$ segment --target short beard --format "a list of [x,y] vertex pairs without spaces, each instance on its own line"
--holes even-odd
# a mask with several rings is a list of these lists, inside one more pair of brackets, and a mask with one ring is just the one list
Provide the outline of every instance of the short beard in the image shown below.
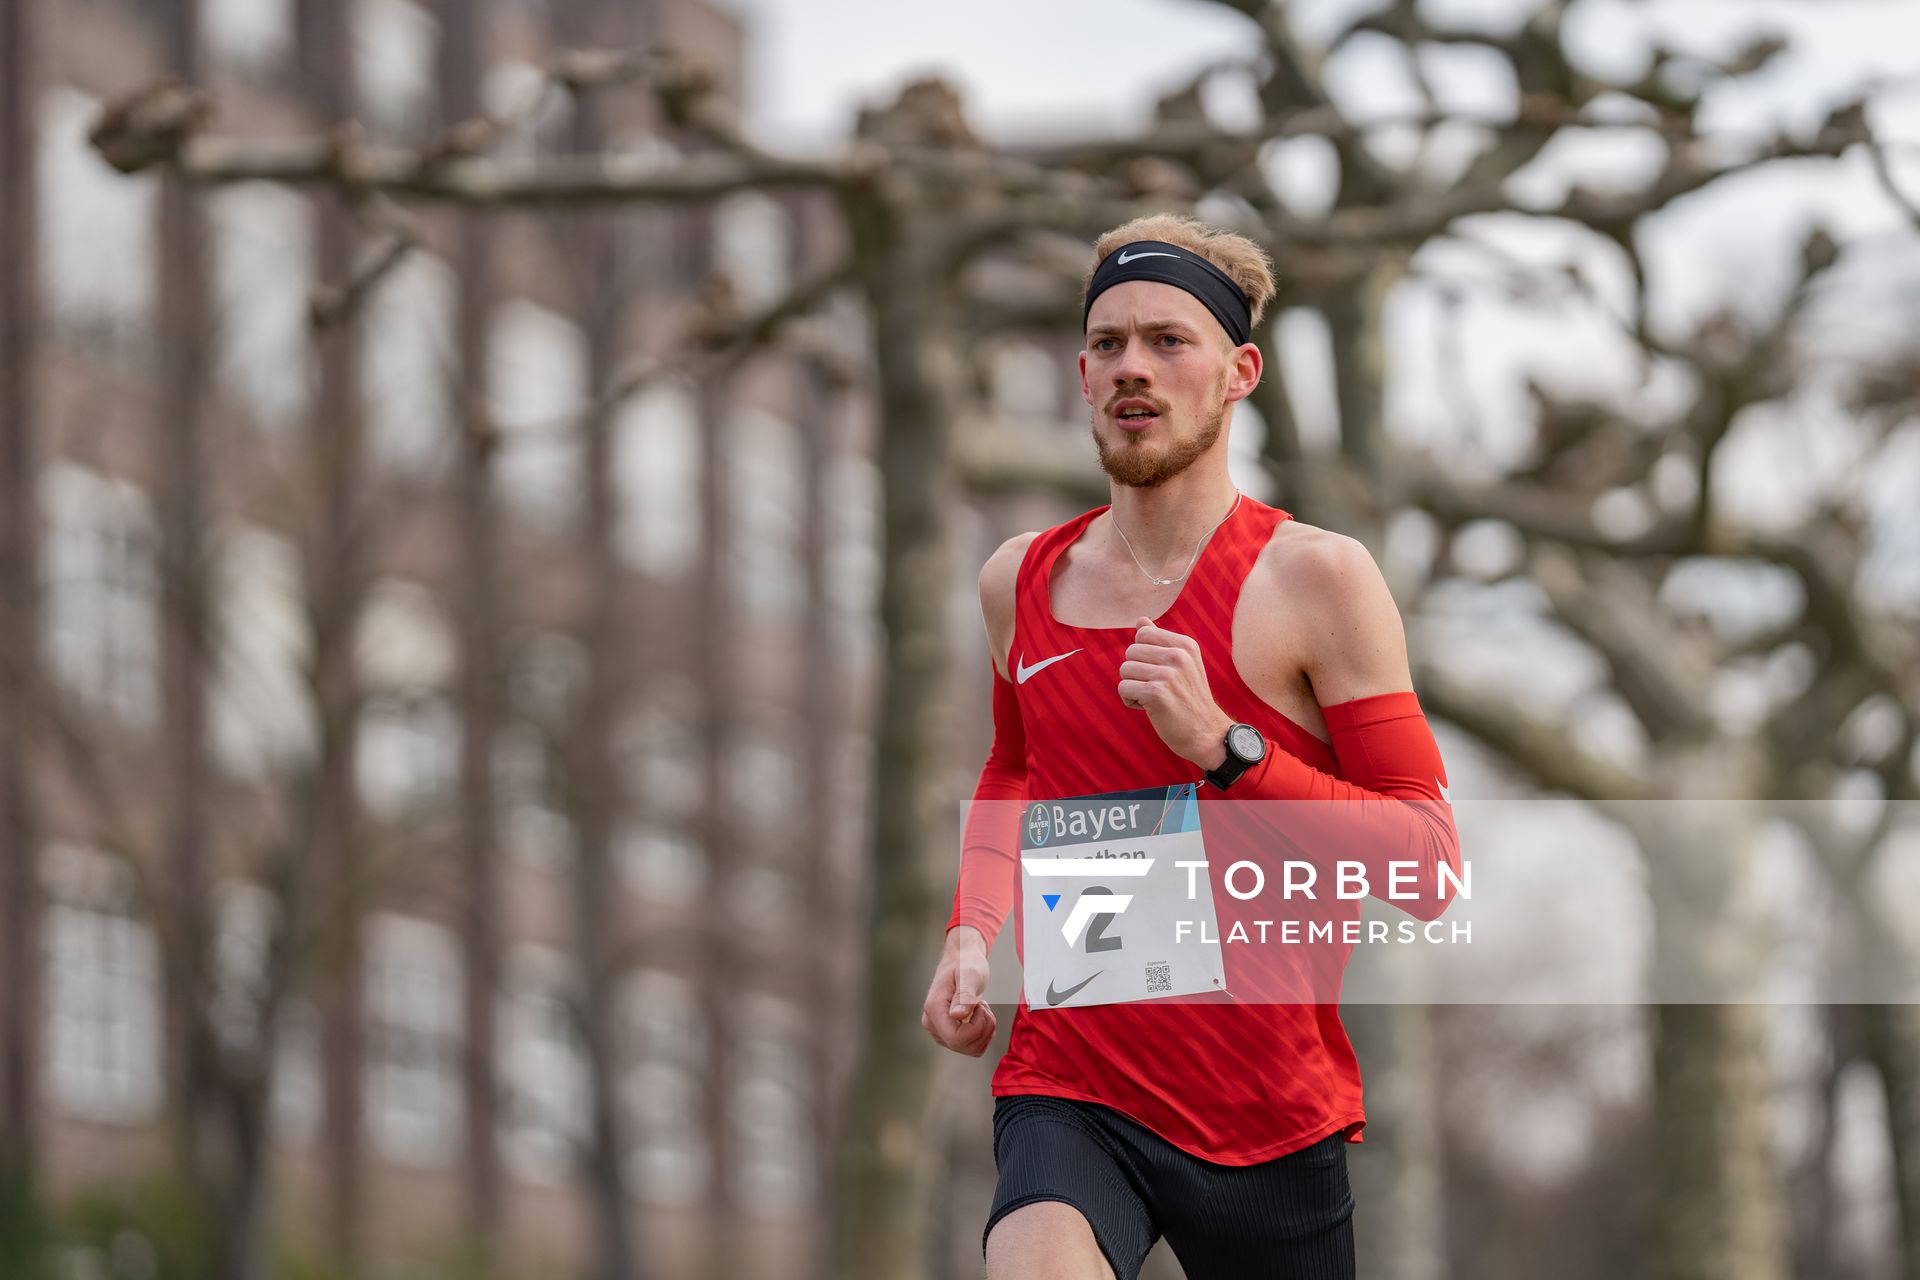
[[1223,430],[1226,407],[1224,397],[1201,423],[1198,431],[1190,438],[1175,441],[1162,453],[1156,454],[1145,448],[1143,440],[1133,439],[1119,445],[1110,445],[1099,430],[1099,410],[1092,418],[1092,431],[1102,468],[1110,478],[1122,485],[1138,488],[1155,488],[1179,475],[1215,445]]

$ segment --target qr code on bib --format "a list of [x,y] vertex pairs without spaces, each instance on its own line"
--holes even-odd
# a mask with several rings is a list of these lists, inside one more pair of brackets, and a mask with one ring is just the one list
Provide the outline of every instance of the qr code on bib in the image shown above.
[[1154,962],[1145,966],[1147,988],[1148,992],[1166,992],[1172,990],[1170,963]]

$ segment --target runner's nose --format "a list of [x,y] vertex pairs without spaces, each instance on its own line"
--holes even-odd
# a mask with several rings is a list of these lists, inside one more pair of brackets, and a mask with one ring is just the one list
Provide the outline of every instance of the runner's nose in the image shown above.
[[1151,367],[1147,360],[1145,342],[1137,335],[1131,335],[1124,339],[1123,349],[1113,370],[1114,385],[1117,389],[1138,383],[1142,391],[1151,384]]

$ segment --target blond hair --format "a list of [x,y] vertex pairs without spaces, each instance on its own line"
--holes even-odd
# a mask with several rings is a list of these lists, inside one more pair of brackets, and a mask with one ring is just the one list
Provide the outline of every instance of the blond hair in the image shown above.
[[1156,240],[1182,247],[1204,258],[1223,271],[1246,294],[1250,307],[1252,325],[1257,326],[1276,290],[1271,260],[1264,248],[1246,236],[1216,228],[1188,214],[1161,213],[1135,218],[1101,235],[1095,245],[1095,256],[1083,282],[1083,294],[1102,261],[1110,254],[1128,244],[1143,240]]

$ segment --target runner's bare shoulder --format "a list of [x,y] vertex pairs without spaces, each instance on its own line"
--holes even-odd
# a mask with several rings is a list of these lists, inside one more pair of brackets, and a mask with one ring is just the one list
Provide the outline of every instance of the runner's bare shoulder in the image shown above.
[[1321,603],[1324,595],[1339,588],[1342,579],[1354,572],[1360,560],[1371,566],[1372,558],[1364,544],[1348,535],[1293,519],[1279,522],[1257,558],[1246,585],[1275,601],[1286,601],[1291,612]]
[[1261,588],[1268,617],[1278,612],[1280,601],[1289,602],[1295,627],[1293,653],[1322,707],[1375,692],[1411,688],[1404,623],[1381,568],[1366,544],[1349,535],[1308,526],[1283,539],[1277,530],[1250,580]]
[[1007,650],[1011,645],[1015,619],[1017,574],[1029,545],[1038,535],[1036,530],[1009,537],[989,558],[980,573],[979,586],[982,611],[996,668],[1004,675],[1007,670]]

